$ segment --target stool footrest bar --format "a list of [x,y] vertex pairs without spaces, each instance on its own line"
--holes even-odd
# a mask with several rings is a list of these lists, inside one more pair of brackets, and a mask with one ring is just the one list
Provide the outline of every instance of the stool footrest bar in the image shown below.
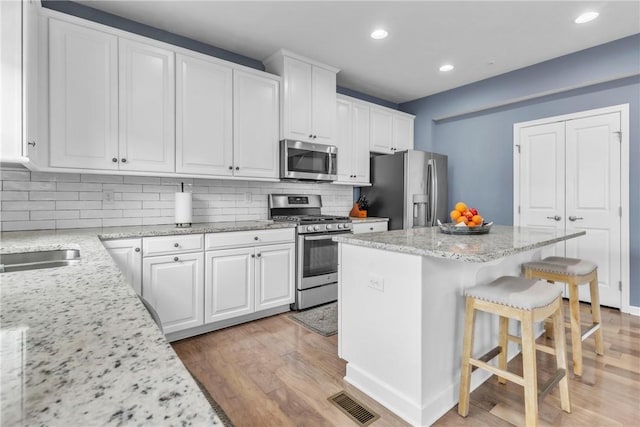
[[524,386],[524,378],[507,371],[502,370],[480,360],[476,359],[469,359],[469,363],[473,366],[483,369],[508,380],[521,386]]
[[597,323],[594,323],[587,329],[582,333],[581,340],[583,341],[590,336],[599,329],[600,329],[601,325],[602,324],[595,322]]
[[548,380],[538,392],[538,400],[539,404],[544,398],[551,390],[557,384],[565,377],[566,373],[565,369],[558,369],[553,377]]
[[[502,352],[502,348],[500,346],[496,346],[496,347],[492,349],[477,359],[478,360],[484,362],[488,362],[494,358]],[[472,366],[472,372],[479,368],[476,366]]]

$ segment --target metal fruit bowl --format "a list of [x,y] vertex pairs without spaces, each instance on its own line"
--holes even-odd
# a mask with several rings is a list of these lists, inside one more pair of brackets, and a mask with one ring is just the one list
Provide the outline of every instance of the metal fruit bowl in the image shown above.
[[488,234],[494,222],[484,223],[475,227],[459,226],[457,224],[449,223],[444,224],[438,221],[438,225],[442,233],[456,235],[471,235]]

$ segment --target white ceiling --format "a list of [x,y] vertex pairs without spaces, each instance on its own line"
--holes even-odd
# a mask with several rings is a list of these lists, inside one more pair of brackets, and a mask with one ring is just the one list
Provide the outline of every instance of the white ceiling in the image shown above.
[[[281,47],[340,69],[338,85],[397,103],[405,102],[480,80],[640,32],[640,0],[620,1],[304,1],[83,1],[79,3],[228,50],[261,61]],[[600,12],[599,18],[587,24],[579,25],[572,23],[576,16],[589,9]],[[383,27],[390,33],[387,39],[375,41],[368,36],[377,27]],[[439,72],[438,67],[445,63],[453,63],[456,68],[450,73]]]

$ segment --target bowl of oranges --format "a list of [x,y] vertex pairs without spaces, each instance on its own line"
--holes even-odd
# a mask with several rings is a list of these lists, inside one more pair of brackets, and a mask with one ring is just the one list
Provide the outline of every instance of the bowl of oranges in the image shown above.
[[469,207],[463,202],[458,202],[450,213],[451,223],[442,224],[439,220],[438,223],[441,232],[448,234],[488,234],[493,223],[486,223],[476,208]]

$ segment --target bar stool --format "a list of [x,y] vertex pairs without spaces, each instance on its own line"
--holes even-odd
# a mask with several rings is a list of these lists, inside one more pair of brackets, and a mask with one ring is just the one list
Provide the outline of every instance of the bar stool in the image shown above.
[[[522,265],[526,277],[546,280],[551,283],[560,282],[566,283],[569,288],[570,322],[571,332],[573,369],[575,375],[581,376],[583,371],[582,342],[591,335],[595,333],[595,351],[599,356],[604,354],[603,336],[601,326],[601,318],[597,272],[597,265],[592,262],[579,259],[559,257],[546,257],[540,261],[526,263]],[[592,324],[585,332],[581,332],[580,319],[580,310],[578,290],[579,285],[589,283],[590,289]]]
[[[458,412],[462,416],[467,417],[469,410],[470,388],[470,378],[472,370],[481,368],[497,375],[499,382],[503,384],[508,380],[524,387],[525,417],[527,427],[538,425],[538,404],[555,385],[559,384],[561,407],[566,412],[571,412],[568,383],[566,372],[567,366],[562,308],[562,286],[556,285],[550,286],[542,280],[534,280],[521,277],[503,276],[487,284],[469,288],[465,291],[466,301],[465,328],[463,346]],[[472,356],[476,309],[499,315],[499,345],[477,359]],[[557,372],[539,391],[537,386],[536,349],[556,356]],[[555,348],[535,343],[533,324],[552,316],[554,324],[554,340]],[[507,341],[514,341],[522,343],[523,377],[507,371]],[[522,337],[508,335],[508,319],[520,320]],[[498,355],[498,368],[487,363]]]

